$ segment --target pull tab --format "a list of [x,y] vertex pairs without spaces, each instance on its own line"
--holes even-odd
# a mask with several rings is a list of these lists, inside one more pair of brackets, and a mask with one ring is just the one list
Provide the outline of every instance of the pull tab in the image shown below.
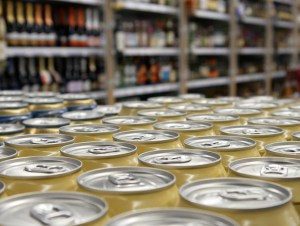
[[140,179],[133,175],[129,173],[121,173],[119,174],[109,175],[109,178],[108,178],[110,182],[116,185],[121,186],[139,185],[144,185],[144,183],[142,183]]
[[183,155],[175,155],[173,156],[168,156],[162,157],[158,157],[154,159],[154,162],[160,164],[168,164],[185,163],[190,162],[192,160],[189,156]]
[[33,138],[32,140],[31,138],[31,143],[34,144],[55,144],[59,142],[60,141],[59,139],[55,139],[41,138]]
[[263,119],[262,122],[268,124],[281,124],[282,122],[280,120],[274,119]]
[[53,174],[58,173],[65,172],[66,170],[66,168],[62,166],[50,166],[39,164],[33,164],[35,165],[25,166],[24,170],[28,172],[39,173]]
[[201,145],[204,147],[212,148],[216,148],[229,147],[230,146],[230,142],[229,141],[221,140],[219,141],[211,141],[203,142]]
[[228,189],[219,193],[219,196],[225,199],[232,201],[262,201],[267,199],[268,198],[268,194],[264,191],[262,189],[252,188],[248,188],[242,189],[244,188],[241,188],[237,189]]
[[123,119],[118,122],[121,124],[130,124],[137,123],[141,120],[131,119]]
[[89,149],[88,152],[94,154],[104,154],[118,152],[121,150],[117,147],[113,146],[103,146],[101,147],[97,147]]
[[297,148],[285,148],[287,149],[283,149],[282,152],[296,154],[300,154],[300,150]]
[[31,208],[30,213],[33,218],[37,220],[44,225],[54,225],[69,226],[74,224],[75,219],[71,211],[66,210],[61,206],[56,204],[46,203],[41,203]]
[[167,126],[171,129],[188,129],[192,128],[192,126],[187,124],[173,123],[174,124],[170,124]]
[[136,141],[146,141],[155,140],[155,136],[152,134],[141,134],[139,135],[133,136],[132,135],[131,140]]
[[249,129],[245,129],[242,131],[244,135],[245,134],[251,134],[255,135],[258,134],[256,135],[262,134],[266,133],[265,132],[261,130],[251,128]]
[[86,133],[93,132],[98,132],[102,131],[98,128],[84,127],[78,127],[73,129],[75,130],[73,131],[82,132],[88,132]]
[[264,166],[263,166],[261,170],[261,174],[262,176],[275,177],[286,177],[288,174],[288,168],[277,164],[272,164]]

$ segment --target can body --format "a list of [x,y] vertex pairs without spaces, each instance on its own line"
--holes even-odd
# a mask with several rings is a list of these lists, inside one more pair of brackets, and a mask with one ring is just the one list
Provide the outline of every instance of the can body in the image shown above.
[[17,123],[25,119],[31,118],[32,115],[31,114],[28,108],[28,105],[23,103],[15,102],[7,102],[9,103],[3,102],[5,103],[1,103],[0,110],[0,124],[7,123]]
[[41,97],[39,98],[30,98],[25,100],[29,105],[29,109],[31,112],[33,117],[58,117],[60,116],[68,110],[65,107],[62,99],[47,97]]

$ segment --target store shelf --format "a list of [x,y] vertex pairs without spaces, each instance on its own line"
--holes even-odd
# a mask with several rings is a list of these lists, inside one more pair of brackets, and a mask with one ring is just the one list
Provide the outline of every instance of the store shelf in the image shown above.
[[278,72],[274,72],[273,75],[273,79],[284,78],[286,75],[286,71],[276,71]]
[[260,81],[265,80],[265,74],[263,73],[256,73],[252,74],[249,74],[239,75],[236,80],[237,80],[237,83],[245,83],[249,82]]
[[253,47],[249,48],[242,48],[239,50],[239,54],[244,55],[262,55],[266,53],[267,49],[265,48],[258,48]]
[[125,56],[169,56],[178,55],[179,51],[179,49],[177,48],[127,48],[123,50],[122,53]]
[[280,54],[292,54],[293,53],[293,49],[291,48],[280,48],[276,50],[275,49],[275,53]]
[[141,3],[134,1],[125,1],[123,2],[117,2],[114,6],[115,9],[128,10],[139,11],[153,13],[164,14],[168,14],[175,15],[179,13],[178,9],[174,7],[156,4],[145,3]]
[[292,29],[293,27],[293,23],[288,21],[278,20],[277,19],[274,23],[274,26],[280,28]]
[[276,3],[287,4],[292,5],[292,2],[296,0],[272,0]]
[[6,53],[8,57],[23,56],[92,56],[90,55],[102,56],[104,51],[100,48],[80,47],[7,47]]
[[229,78],[227,77],[222,77],[218,78],[209,78],[205,79],[191,80],[187,82],[187,88],[191,89],[198,88],[213,87],[217,86],[228,85],[229,83]]
[[240,21],[246,24],[257,25],[262,26],[266,26],[267,22],[266,19],[255,17],[242,17],[241,16]]
[[196,12],[195,10],[194,17],[208,19],[215,20],[228,21],[230,17],[228,16],[230,15],[222,13],[207,11],[197,10]]
[[91,5],[95,6],[97,5],[101,5],[103,4],[103,0],[52,0],[55,2],[71,3],[76,4]]
[[94,91],[96,92],[92,92],[88,93],[92,98],[97,100],[102,99],[108,98],[107,97],[107,92],[105,91]]
[[192,48],[191,51],[192,54],[197,55],[228,55],[229,53],[229,48]]

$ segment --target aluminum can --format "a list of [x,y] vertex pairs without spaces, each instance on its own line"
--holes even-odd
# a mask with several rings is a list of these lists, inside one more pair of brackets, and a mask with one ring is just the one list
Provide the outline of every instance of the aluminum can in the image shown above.
[[21,90],[1,90],[0,92],[0,96],[23,96],[24,94],[25,93]]
[[71,124],[97,124],[101,123],[101,119],[105,116],[104,115],[103,113],[98,113],[94,111],[88,110],[80,110],[76,111],[72,111],[62,114],[62,118],[67,119],[71,121]]
[[295,141],[300,141],[300,132],[296,132],[292,133],[292,140]]
[[300,111],[288,109],[284,109],[280,110],[274,111],[271,113],[272,116],[279,117],[291,118],[295,118],[300,119]]
[[265,145],[279,141],[286,141],[285,132],[284,130],[278,127],[269,126],[253,125],[241,125],[243,126],[238,126],[222,127],[220,131],[222,135],[237,136],[241,136],[253,139],[257,142],[257,148],[262,156],[265,152],[264,147]]
[[208,178],[225,177],[227,174],[221,162],[221,156],[218,154],[212,152],[192,149],[167,149],[163,150],[151,151],[139,155],[138,159],[141,166],[145,166],[167,170],[172,173],[176,176],[176,183],[178,187],[182,186],[183,184],[201,179]]
[[269,144],[265,146],[265,156],[268,157],[278,157],[293,158],[300,159],[300,142],[298,141],[290,141],[288,142],[278,142]]
[[30,98],[56,98],[59,94],[55,92],[46,91],[48,92],[43,91],[41,92],[31,92],[25,93],[25,97]]
[[228,136],[203,136],[201,137],[196,137],[187,139],[184,143],[187,148],[198,149],[202,149],[210,151],[217,153],[222,156],[222,162],[226,170],[228,168],[228,164],[232,161],[239,159],[250,157],[260,157],[259,151],[257,150],[255,141],[251,139],[242,137]]
[[6,184],[5,186],[4,182],[0,181],[0,202],[1,200],[2,199],[6,197],[7,197],[6,192]]
[[277,101],[277,98],[269,95],[261,95],[259,96],[254,96],[247,99],[246,101],[259,102],[266,102]]
[[190,103],[195,100],[202,99],[206,98],[205,97],[203,94],[195,93],[185,93],[187,94],[183,94],[179,95],[179,98],[181,98],[185,100],[190,102]]
[[206,114],[213,113],[213,111],[211,107],[202,105],[192,104],[189,104],[185,105],[170,105],[168,108],[168,109],[178,111],[183,111],[188,113],[186,114],[195,114],[193,113]]
[[17,151],[14,149],[9,148],[5,147],[0,147],[0,162],[3,161],[17,157]]
[[1,103],[0,104],[0,124],[15,123],[17,123],[25,119],[27,119],[31,117],[31,114],[28,109],[28,105],[26,103],[16,102],[3,102]]
[[61,118],[31,118],[33,119],[28,119],[23,121],[22,124],[26,127],[25,132],[27,134],[55,134],[59,133],[59,128],[70,124],[70,120]]
[[275,110],[278,110],[282,107],[279,104],[275,103],[256,102],[247,102],[243,101],[241,102],[237,102],[235,106],[239,108],[251,108],[258,109],[262,110],[265,114],[265,116],[267,116],[271,115],[271,112]]
[[300,110],[300,104],[299,103],[297,104],[296,102],[296,104],[289,106],[289,109],[293,110],[298,111]]
[[92,99],[90,95],[79,93],[69,93],[65,94],[62,94],[58,97],[64,100],[64,105],[67,107],[68,111],[85,110],[91,110],[97,107],[97,105],[94,99]]
[[276,226],[298,226],[300,223],[299,217],[291,201],[292,195],[290,191],[286,188],[277,184],[253,179],[231,178],[220,178],[216,179],[206,179],[186,184],[180,188],[180,193],[181,199],[180,206],[205,210],[209,210],[213,212],[227,216],[233,219],[242,226],[265,226],[269,225]]
[[103,124],[107,124],[119,126],[121,131],[134,130],[149,130],[153,129],[153,124],[158,121],[156,119],[151,117],[137,116],[113,116],[115,117],[110,117],[103,119]]
[[23,96],[0,96],[0,101],[1,105],[3,103],[11,102],[9,103],[19,102],[23,102],[24,99]]
[[62,155],[73,158],[78,159],[83,163],[83,168],[82,166],[83,171],[87,171],[92,170],[99,168],[108,168],[118,166],[138,166],[138,159],[136,151],[137,147],[129,143],[113,142],[83,142],[81,143],[68,145],[61,148]]
[[78,178],[79,191],[89,192],[103,198],[108,202],[109,208],[109,215],[114,216],[127,211],[147,208],[160,207],[174,207],[178,205],[178,191],[175,183],[176,179],[174,175],[166,171],[145,167],[113,167],[111,168],[99,169],[90,171],[82,174]]
[[117,216],[109,221],[105,226],[132,226],[132,222],[135,222],[136,225],[150,226],[157,225],[175,225],[173,224],[180,225],[216,226],[239,226],[234,221],[224,216],[220,215],[213,214],[209,212],[203,211],[198,211],[190,209],[184,208],[153,208],[146,210],[141,210],[130,212]]
[[164,104],[159,103],[155,102],[145,101],[132,101],[134,102],[129,102],[122,104],[122,109],[119,115],[122,116],[137,116],[139,111],[144,110],[160,110],[164,109]]
[[187,113],[183,111],[167,110],[141,110],[143,111],[139,111],[138,114],[139,116],[143,116],[156,118],[158,122],[165,121],[173,121],[171,120],[181,121],[185,120]]
[[63,191],[59,192],[35,192],[14,196],[0,201],[0,222],[5,222],[5,225],[34,226],[50,225],[65,226],[77,226],[81,225],[90,226],[97,226],[104,225],[109,219],[108,214],[107,216],[108,208],[107,203],[102,199],[96,196],[77,192],[66,192]]
[[18,150],[18,157],[35,156],[55,156],[60,155],[60,148],[66,145],[74,142],[74,138],[70,136],[59,134],[33,134],[29,135],[25,135],[13,137],[5,140],[5,146]]
[[215,114],[192,114],[190,115],[189,115],[185,118],[189,121],[198,121],[207,122],[213,124],[214,133],[218,135],[219,133],[220,135],[220,128],[227,126],[233,126],[240,125],[241,123],[240,117],[236,115]]
[[92,110],[98,113],[104,114],[105,116],[106,117],[119,115],[120,111],[121,111],[122,107],[120,104],[117,104],[113,105],[99,105],[95,108]]
[[237,96],[222,96],[224,97],[219,97],[216,99],[227,101],[233,102],[234,103],[239,102],[244,100],[244,98]]
[[75,124],[77,125],[72,125],[60,127],[59,132],[61,134],[63,134],[71,136],[75,138],[75,143],[83,142],[98,141],[113,141],[112,135],[115,133],[120,131],[120,127],[112,125],[94,124]]
[[201,122],[185,121],[166,121],[164,122],[159,122],[154,124],[154,129],[159,130],[167,130],[175,132],[179,134],[180,135],[180,139],[183,145],[185,139],[197,136],[206,136],[215,135],[213,129],[213,125],[210,123]]
[[230,101],[223,100],[219,99],[209,98],[205,98],[207,99],[202,99],[193,101],[192,103],[195,104],[205,105],[209,106],[213,108],[224,107],[232,107],[233,105],[234,104]]
[[4,140],[14,136],[22,135],[24,133],[25,127],[23,125],[17,124],[0,124],[0,142],[3,142]]
[[169,131],[157,130],[134,130],[130,131],[120,132],[113,135],[113,137],[114,141],[130,143],[135,145],[136,147],[137,145],[137,150],[138,154],[153,150],[168,149],[179,149],[183,148],[183,147],[179,139],[179,134],[174,132]]
[[0,162],[0,180],[4,182],[7,186],[6,192],[8,196],[29,192],[62,191],[76,191],[77,188],[76,179],[80,174],[82,163],[78,160],[70,158],[58,156],[43,156],[41,157],[25,157],[12,159]]
[[156,97],[148,98],[148,101],[162,104],[167,108],[169,105],[176,104],[180,105],[182,104],[186,104],[190,102],[182,98],[174,96],[162,96],[160,97]]

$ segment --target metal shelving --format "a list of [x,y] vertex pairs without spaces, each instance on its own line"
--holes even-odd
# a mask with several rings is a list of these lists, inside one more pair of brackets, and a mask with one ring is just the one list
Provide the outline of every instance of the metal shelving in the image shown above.
[[244,83],[257,81],[261,81],[265,79],[265,73],[255,73],[253,74],[246,74],[237,76],[237,83]]
[[197,55],[228,55],[229,53],[229,48],[223,47],[218,47],[214,48],[191,48],[190,52],[192,53],[190,54]]
[[125,48],[122,52],[123,56],[158,56],[156,55],[163,56],[177,56],[179,52],[179,49],[177,48],[154,48],[148,47],[150,48]]
[[287,4],[291,5],[293,2],[294,1],[296,0],[272,0],[276,3]]
[[273,79],[284,78],[286,76],[286,72],[284,71],[278,71],[274,72],[272,77]]
[[275,49],[275,53],[280,54],[292,54],[294,50],[291,48],[280,48],[276,50]]
[[261,26],[266,26],[267,22],[266,19],[262,18],[254,17],[242,17],[241,16],[240,21],[246,24],[256,25]]
[[249,47],[245,47],[247,48],[243,48],[239,49],[238,53],[242,55],[262,55],[266,53],[267,49],[265,48],[261,48]]
[[219,86],[228,85],[230,82],[228,77],[220,77],[218,78],[211,78],[203,79],[193,80],[187,81],[187,87],[190,89],[200,88],[213,87]]
[[293,22],[285,21],[281,20],[278,20],[274,21],[274,26],[279,28],[292,29],[294,25],[293,26]]
[[192,15],[197,18],[207,19],[216,20],[225,21],[229,21],[230,17],[228,14],[215,12],[208,11],[196,10],[194,14]]
[[95,6],[100,5],[102,5],[104,0],[53,0],[51,1],[58,2],[71,3],[76,4],[91,5]]

